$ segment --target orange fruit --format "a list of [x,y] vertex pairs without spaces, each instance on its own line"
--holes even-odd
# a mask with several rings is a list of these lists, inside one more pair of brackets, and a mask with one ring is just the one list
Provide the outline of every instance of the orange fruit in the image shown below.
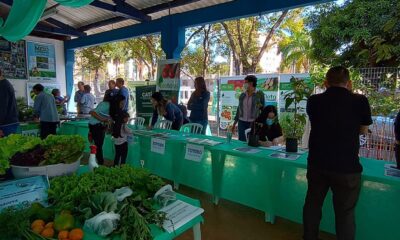
[[46,224],[45,227],[46,228],[54,228],[54,222],[50,222]]
[[81,230],[83,229],[77,228],[72,230],[69,233],[69,239],[72,240],[82,240],[84,235],[84,232]]
[[39,234],[42,236],[46,238],[50,238],[54,237],[54,235],[55,233],[53,228],[46,228]]
[[36,225],[32,227],[32,231],[36,233],[36,234],[40,234],[44,229],[44,226],[38,225]]
[[69,233],[68,231],[60,231],[58,235],[58,238],[59,240],[63,240],[68,239]]
[[38,219],[34,221],[33,221],[31,225],[32,230],[35,226],[40,226],[44,227],[45,226],[45,222],[43,220],[39,219]]

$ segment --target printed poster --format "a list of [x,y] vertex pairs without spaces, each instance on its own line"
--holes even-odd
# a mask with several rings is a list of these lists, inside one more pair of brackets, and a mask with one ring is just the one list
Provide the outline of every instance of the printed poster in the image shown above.
[[26,41],[22,40],[15,42],[10,42],[4,39],[0,39],[0,68],[3,72],[3,76],[8,79],[18,79],[27,80],[27,73],[26,52],[26,46],[25,48]]
[[[220,100],[221,101],[220,108],[220,128],[225,130],[227,126],[233,124],[234,119],[239,102],[239,97],[244,91],[243,87],[245,80],[243,79],[247,76],[233,76],[231,77],[224,77],[220,79],[221,84],[220,88],[221,90],[220,95],[221,93]],[[279,74],[260,74],[256,75],[257,79],[257,90],[263,91],[265,99],[265,105],[272,105],[277,106],[279,94],[278,90],[279,86]]]
[[145,123],[148,123],[150,118],[152,117],[153,111],[153,107],[151,102],[151,98],[152,94],[156,91],[156,87],[155,85],[151,85],[149,86],[137,86],[136,89],[136,113],[137,117],[141,117],[145,118]]
[[[34,102],[34,100],[36,96],[33,92],[33,90],[32,90],[34,85],[38,84],[38,83],[28,82],[27,85],[27,94],[28,104],[29,106],[33,106]],[[52,90],[55,89],[60,89],[61,85],[60,84],[52,83],[48,83],[44,82],[46,83],[40,83],[40,84],[44,86],[44,92],[51,94]]]
[[55,53],[55,49],[54,45],[50,44],[31,42],[27,42],[28,66],[29,75],[29,79],[35,81],[56,81],[56,66]]
[[170,100],[176,104],[179,100],[180,78],[180,60],[172,59],[162,60],[158,61],[157,76],[157,91],[160,91],[166,99]]

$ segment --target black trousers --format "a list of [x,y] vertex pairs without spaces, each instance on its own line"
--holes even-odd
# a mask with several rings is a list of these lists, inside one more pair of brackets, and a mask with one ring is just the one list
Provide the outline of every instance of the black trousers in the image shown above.
[[41,139],[43,139],[47,138],[48,135],[56,135],[56,133],[58,122],[49,122],[41,121],[40,124],[40,135]]
[[114,162],[114,166],[119,165],[125,164],[128,152],[128,143],[126,142],[120,145],[116,145],[115,143],[115,148],[116,152]]
[[94,143],[97,148],[96,155],[97,162],[102,165],[104,164],[103,151],[103,146],[105,135],[105,128],[102,124],[90,125],[89,123],[89,131],[91,132]]
[[361,173],[349,174],[342,174],[325,172],[313,169],[307,171],[308,189],[303,211],[304,240],[318,240],[319,227],[322,216],[322,208],[324,200],[329,189],[332,190],[335,219],[336,235],[338,240],[355,240],[355,230],[356,226],[355,221],[355,209],[359,196],[361,185]]

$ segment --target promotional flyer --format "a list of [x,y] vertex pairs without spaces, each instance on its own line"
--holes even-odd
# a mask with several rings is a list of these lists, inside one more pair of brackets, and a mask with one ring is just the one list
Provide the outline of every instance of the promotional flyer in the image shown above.
[[180,77],[180,61],[175,59],[169,59],[167,60],[161,60],[158,62],[157,75],[157,91],[161,92],[165,98],[174,102],[177,103],[179,99]]
[[54,45],[32,42],[27,42],[28,64],[29,80],[38,81],[46,80],[49,81],[56,81],[56,68],[55,53],[55,49]]
[[145,124],[149,124],[149,120],[152,116],[153,112],[153,107],[151,102],[151,98],[152,94],[156,91],[156,86],[154,85],[150,85],[148,86],[137,86],[136,89],[136,113],[137,117],[141,117],[145,118]]

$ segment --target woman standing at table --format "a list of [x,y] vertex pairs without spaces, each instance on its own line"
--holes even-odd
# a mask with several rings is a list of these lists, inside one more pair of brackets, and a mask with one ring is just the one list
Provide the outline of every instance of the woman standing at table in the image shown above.
[[174,104],[166,100],[160,92],[156,92],[152,94],[151,101],[153,105],[154,109],[152,120],[151,124],[149,128],[153,128],[155,124],[158,120],[159,116],[161,116],[168,120],[172,122],[172,129],[175,130],[179,130],[183,123],[183,115],[180,109]]
[[277,111],[276,107],[271,105],[267,105],[269,106],[264,107],[260,115],[257,119],[256,122],[259,128],[258,130],[259,140],[260,145],[268,147],[276,145],[283,143],[283,138],[282,129],[279,123]]
[[195,80],[195,90],[192,94],[188,102],[188,109],[191,110],[190,116],[189,118],[192,123],[197,123],[202,125],[203,127],[202,134],[205,134],[208,123],[208,103],[210,99],[210,92],[208,91],[207,90],[205,81],[203,77],[197,77]]

